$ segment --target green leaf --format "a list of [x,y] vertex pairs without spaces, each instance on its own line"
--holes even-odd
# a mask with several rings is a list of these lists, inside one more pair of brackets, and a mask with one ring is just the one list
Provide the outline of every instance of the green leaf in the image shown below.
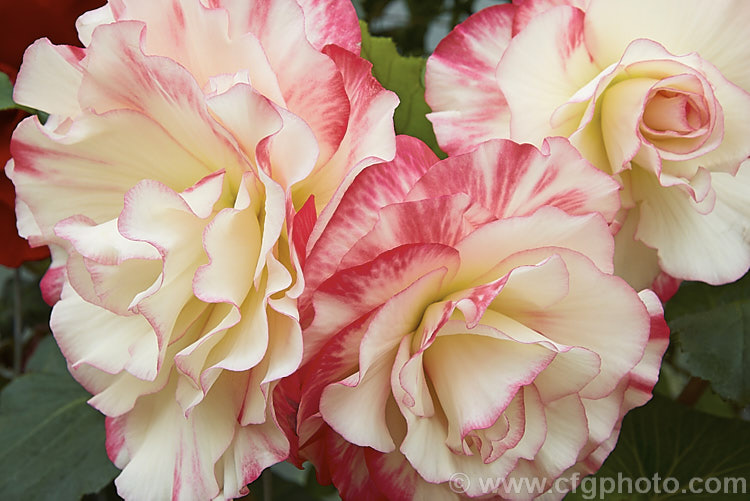
[[3,110],[15,108],[16,106],[12,98],[13,86],[8,75],[0,71],[0,110]]
[[[565,497],[566,501],[585,499],[631,500],[693,500],[746,499],[748,494],[741,495],[743,482],[747,494],[750,482],[750,423],[716,417],[690,409],[663,397],[656,396],[647,405],[631,412],[625,418],[617,446],[596,475],[583,480],[575,492]],[[692,483],[693,493],[690,482],[694,478],[700,478]],[[629,491],[627,478],[632,482]],[[718,488],[718,492],[706,492]],[[677,489],[674,493],[666,492]]]
[[360,21],[362,36],[362,45],[361,56],[373,64],[373,75],[385,88],[395,92],[401,101],[394,114],[394,122],[396,133],[414,136],[422,140],[427,144],[443,159],[446,155],[439,149],[431,123],[427,119],[425,115],[431,111],[424,98],[425,89],[424,82],[425,59],[420,57],[404,57],[399,54],[393,41],[389,38],[370,36],[366,22]]
[[29,369],[40,370],[15,379],[0,392],[0,500],[32,499],[36,500],[77,501],[85,494],[98,491],[110,482],[118,472],[106,456],[104,442],[104,417],[86,403],[90,396],[65,370],[61,371],[61,355],[53,350],[54,342],[48,337],[29,362]]
[[674,297],[667,303],[665,312],[675,343],[673,350],[673,361],[677,366],[695,376],[709,381],[716,392],[723,397],[745,405],[750,404],[750,274],[734,283],[718,287],[696,282],[684,283]]

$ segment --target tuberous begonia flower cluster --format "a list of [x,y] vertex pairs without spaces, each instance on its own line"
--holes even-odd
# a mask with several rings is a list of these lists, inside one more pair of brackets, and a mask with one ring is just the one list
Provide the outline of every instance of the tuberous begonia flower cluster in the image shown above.
[[745,274],[750,266],[750,129],[750,42],[746,32],[750,21],[750,4],[743,0],[708,2],[700,0],[520,0],[479,11],[446,36],[427,63],[426,98],[433,111],[430,117],[441,147],[450,154],[465,152],[488,138],[505,138],[539,145],[547,136],[565,136],[595,166],[614,177],[621,186],[622,208],[612,228],[616,235],[616,271],[637,288],[648,287],[656,277],[704,281],[716,285],[733,281]]
[[[721,283],[738,278],[750,265],[748,198],[750,79],[746,63],[750,46],[735,34],[750,16],[746,3],[728,0],[696,16],[698,1],[525,0],[485,9],[455,28],[428,61],[426,84],[437,139],[449,157],[441,161],[419,138],[395,135],[392,117],[399,100],[372,77],[370,64],[360,57],[360,28],[349,0],[112,0],[76,22],[83,48],[38,41],[28,49],[14,90],[17,103],[50,113],[46,123],[28,117],[14,132],[7,172],[16,186],[19,229],[32,245],[52,248],[52,264],[41,285],[53,308],[51,326],[73,376],[93,394],[89,403],[106,415],[107,453],[120,470],[117,491],[126,500],[229,499],[241,496],[266,467],[284,460],[313,463],[322,482],[332,481],[344,499],[560,499],[613,451],[625,413],[649,400],[669,338],[661,304],[651,285],[664,294],[682,278]],[[702,21],[691,30],[683,25],[688,18]],[[522,478],[535,490],[516,489]]]

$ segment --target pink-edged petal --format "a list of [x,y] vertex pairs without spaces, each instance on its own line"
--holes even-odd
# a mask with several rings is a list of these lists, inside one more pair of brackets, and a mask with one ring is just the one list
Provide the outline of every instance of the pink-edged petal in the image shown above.
[[[215,479],[214,465],[230,445],[235,433],[236,423],[234,416],[238,401],[231,385],[223,385],[208,394],[205,405],[197,406],[187,419],[168,390],[143,397],[129,414],[111,421],[109,428],[110,434],[122,436],[123,445],[127,450],[127,462],[117,454],[117,464],[123,470],[115,481],[119,494],[126,499],[141,499],[145,501],[164,499],[208,499],[218,495],[220,489]],[[167,388],[173,387],[173,381]]]
[[594,63],[584,42],[584,13],[575,7],[561,6],[549,10],[532,20],[524,30],[513,38],[497,68],[497,79],[511,110],[510,138],[518,141],[529,142],[539,146],[545,137],[558,135],[569,136],[578,126],[578,120],[567,120],[552,124],[551,118],[557,108],[565,103],[600,72],[601,68]]
[[[16,185],[17,197],[30,208],[36,224],[46,239],[53,239],[52,228],[58,221],[85,211],[86,216],[98,223],[116,218],[123,207],[123,195],[139,181],[145,178],[157,179],[177,190],[187,189],[194,181],[207,175],[211,172],[177,143],[154,121],[136,112],[123,110],[108,113],[102,116],[87,115],[76,120],[64,136],[49,131],[34,118],[23,121],[15,131],[12,146],[14,165],[8,172]],[[170,165],[181,165],[181,170],[170,169]]]
[[299,185],[297,198],[305,199],[311,194],[315,196],[316,204],[319,209],[325,206],[348,173],[351,175],[374,163],[390,160],[394,158],[396,145],[394,137],[393,113],[398,103],[398,98],[393,92],[385,90],[371,74],[371,63],[347,51],[335,46],[327,46],[324,51],[335,63],[343,78],[346,91],[351,107],[346,133],[342,139],[333,157],[327,162],[318,166],[310,178]]
[[[459,264],[457,251],[449,247],[437,244],[412,244],[402,246],[382,254],[371,262],[352,268],[340,271],[320,286],[313,296],[313,306],[315,310],[315,318],[306,332],[305,356],[308,357],[316,353],[319,348],[341,329],[366,313],[386,302],[401,291],[414,287],[419,283],[421,278],[436,274],[437,283],[430,282],[430,287],[425,291],[415,313],[421,315],[422,309],[428,305],[439,291],[439,286],[445,275],[454,273]],[[389,330],[393,335],[400,336],[410,332]]]
[[253,165],[257,168],[256,155],[256,148],[261,140],[279,131],[283,124],[281,116],[270,100],[248,85],[236,84],[225,92],[208,98],[206,102],[216,118],[236,139],[240,148]]
[[[642,356],[649,330],[649,319],[646,309],[634,290],[621,279],[599,271],[589,260],[577,253],[561,249],[557,253],[564,259],[569,275],[569,292],[565,298],[541,311],[517,308],[513,313],[513,318],[560,344],[585,348],[597,354],[601,360],[601,372],[579,392],[584,398],[598,398],[611,392],[622,378],[632,369]],[[533,290],[526,290],[526,294],[533,294]]]
[[[51,44],[47,38],[38,40],[28,48],[24,55],[24,62],[19,71],[13,90],[13,98],[16,103],[36,109],[42,110],[50,114],[57,114],[67,117],[75,116],[80,112],[81,108],[76,98],[82,78],[81,60],[84,56],[83,52],[78,48],[70,46],[56,46]],[[50,86],[49,81],[54,81],[56,85]]]
[[542,206],[553,206],[575,215],[599,211],[609,222],[619,208],[618,184],[609,177],[592,166],[563,138],[547,138],[540,151],[530,144],[519,144],[506,140],[494,140],[483,143],[472,153],[450,157],[438,163],[421,178],[409,194],[411,200],[456,193],[465,193],[492,213],[498,219],[529,215]]
[[452,155],[469,151],[476,145],[489,138],[505,137],[509,135],[510,113],[504,97],[498,86],[495,75],[496,68],[511,39],[511,28],[513,21],[514,5],[498,5],[481,10],[460,24],[440,42],[428,60],[425,75],[426,92],[425,97],[433,112],[427,116],[432,123],[441,148]]
[[361,42],[361,34],[356,11],[352,3],[347,0],[297,0],[304,13],[307,38],[314,47],[319,50],[329,44],[335,44],[355,54],[359,54]]
[[260,141],[256,150],[258,167],[262,169],[287,192],[293,185],[305,179],[313,171],[320,154],[320,149],[312,129],[299,117],[277,106],[276,110],[282,120],[282,127],[276,133]]
[[560,247],[574,250],[583,254],[593,261],[597,267],[607,273],[612,272],[612,260],[614,245],[606,222],[597,214],[578,216],[571,216],[553,207],[543,207],[530,216],[513,218],[491,222],[479,228],[456,245],[461,257],[461,267],[457,279],[468,285],[475,284],[476,279],[496,270],[496,266],[504,260],[518,252],[545,247]]
[[425,351],[424,368],[449,423],[446,445],[453,450],[462,451],[462,440],[473,430],[488,428],[494,424],[513,398],[520,387],[531,383],[550,363],[556,354],[540,345],[528,345],[467,334],[461,335],[439,336],[433,344]]
[[320,147],[320,159],[323,163],[330,158],[346,132],[350,108],[342,77],[331,59],[314,48],[307,39],[303,9],[295,0],[280,0],[272,2],[247,2],[239,0],[211,0],[210,5],[226,8],[229,13],[230,33],[234,36],[249,32],[258,38],[278,79],[281,92],[285,102],[285,108],[302,118],[313,130]]
[[152,118],[186,150],[212,171],[223,168],[230,172],[240,169],[243,162],[227,133],[211,117],[205,103],[204,95],[194,77],[184,68],[171,59],[157,56],[146,56],[141,46],[144,24],[136,22],[124,22],[102,26],[94,32],[91,48],[87,52],[87,64],[79,94],[82,108],[90,107],[98,113],[125,108],[141,112]]
[[[388,357],[383,357],[370,366],[366,375],[362,377],[357,373],[342,381],[330,385],[323,391],[320,402],[320,412],[327,423],[348,442],[364,447],[370,447],[381,452],[392,452],[396,447],[385,419],[385,410],[388,399],[391,395],[390,386],[390,375],[392,360]],[[352,409],[359,409],[359,419],[351,420]]]
[[424,174],[430,166],[438,160],[435,154],[420,140],[407,136],[398,136],[397,141],[397,156],[393,161],[372,166],[364,170],[346,186],[342,186],[329,204],[320,215],[308,242],[308,254],[306,266],[306,283],[309,290],[315,290],[319,284],[333,273],[343,257],[357,240],[371,229],[377,220],[377,211],[386,205],[403,201],[416,180]]
[[648,0],[621,2],[617,0],[593,0],[587,10],[585,25],[586,42],[595,60],[604,67],[617,60],[631,41],[641,38],[659,41],[673,54],[685,54],[696,52],[716,66],[727,78],[746,89],[750,89],[750,71],[746,62],[750,57],[750,40],[742,35],[750,21],[750,7],[742,0],[730,0],[714,5],[709,9],[699,0],[668,0],[655,3]]
[[91,43],[91,39],[93,32],[98,26],[115,22],[114,14],[110,2],[100,7],[84,13],[77,19],[75,24],[79,39],[86,48]]
[[700,280],[716,285],[731,282],[744,275],[750,266],[750,249],[747,238],[749,216],[747,212],[750,175],[749,163],[745,162],[735,177],[725,173],[712,173],[712,184],[716,193],[716,205],[710,213],[703,214],[697,210],[691,198],[677,187],[666,188],[657,185],[651,177],[639,176],[639,190],[643,190],[644,199],[640,207],[640,218],[635,238],[658,251],[660,268],[673,277],[689,280]]
[[152,380],[156,379],[159,353],[156,335],[147,321],[141,316],[122,317],[85,301],[67,284],[63,289],[61,298],[54,307],[51,318],[51,325],[62,351],[72,368],[84,363],[110,374],[126,371],[135,376],[145,380]]

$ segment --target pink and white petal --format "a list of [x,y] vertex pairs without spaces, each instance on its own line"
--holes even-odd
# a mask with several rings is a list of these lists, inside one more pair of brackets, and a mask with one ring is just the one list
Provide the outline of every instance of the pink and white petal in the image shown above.
[[222,483],[223,489],[219,496],[229,499],[247,495],[247,484],[255,481],[266,468],[284,460],[289,455],[289,442],[277,425],[270,412],[263,424],[244,426],[237,429],[232,444],[228,447],[221,460],[223,473]]
[[248,274],[238,276],[238,269],[243,273],[256,267],[260,251],[261,233],[257,216],[259,202],[254,200],[254,205],[241,210],[230,208],[222,210],[206,227],[203,234],[203,245],[210,262],[198,268],[193,279],[193,289],[196,297],[210,303],[226,302],[238,307],[242,304],[253,284],[253,277]]
[[557,6],[566,5],[576,7],[585,12],[588,4],[590,0],[518,0],[513,4],[516,7],[513,22],[513,36],[517,35],[521,31],[522,31],[531,20],[546,11]]
[[[385,252],[369,263],[341,271],[322,284],[313,295],[312,303],[315,309],[315,318],[305,333],[305,358],[312,356],[337,332],[363,315],[402,294],[413,296],[403,308],[411,308],[420,319],[425,307],[438,298],[439,290],[447,275],[452,274],[459,264],[457,252],[452,248],[436,244],[410,244]],[[395,342],[401,341],[399,337],[411,331],[392,328],[399,315],[389,320],[392,326],[382,331],[398,338]],[[374,345],[383,348],[382,340]],[[407,292],[417,290],[417,295]],[[398,307],[398,300],[393,306]]]
[[415,183],[438,158],[421,140],[407,136],[397,136],[397,156],[393,161],[375,165],[367,168],[354,178],[349,185],[342,185],[336,195],[321,213],[308,242],[308,255],[305,271],[306,275],[305,279],[308,290],[314,290],[335,271],[343,257],[353,244],[373,227],[378,218],[378,210],[387,205],[404,201],[406,195]]
[[[393,358],[383,356],[371,365],[366,374],[356,373],[344,380],[327,386],[322,394],[320,402],[320,413],[327,424],[349,442],[355,445],[371,448],[384,453],[394,451],[396,447],[386,421],[386,404],[391,395],[390,380]],[[357,412],[358,419],[352,419],[352,412]]]
[[299,117],[280,107],[276,107],[276,111],[282,119],[282,126],[280,130],[260,141],[256,150],[258,167],[263,170],[288,193],[293,185],[306,178],[313,171],[320,154],[319,146],[312,129]]
[[670,331],[665,321],[662,304],[659,298],[651,290],[644,290],[639,293],[640,298],[646,306],[650,316],[651,326],[649,339],[642,359],[629,374],[628,385],[624,398],[622,414],[633,408],[644,404],[651,398],[654,385],[658,381],[662,358],[669,344]]
[[746,90],[750,89],[750,69],[746,63],[750,56],[750,40],[742,35],[750,22],[750,7],[742,0],[730,0],[713,5],[708,10],[700,0],[672,0],[662,1],[657,4],[648,0],[621,2],[617,0],[594,0],[586,11],[585,38],[595,60],[603,67],[618,60],[630,42],[639,38],[656,40],[674,54],[685,54],[696,52],[716,66],[727,78]]
[[258,168],[256,160],[256,148],[261,140],[279,131],[282,126],[282,119],[270,100],[248,85],[238,84],[223,93],[208,98],[207,103],[210,110],[222,126],[232,133],[242,151],[256,169]]
[[223,169],[233,172],[241,168],[243,162],[233,141],[211,116],[206,106],[204,94],[193,76],[175,61],[162,56],[146,56],[141,47],[145,26],[139,22],[123,22],[99,27],[94,33],[91,47],[87,52],[87,64],[79,94],[82,108],[90,108],[100,114],[110,110],[126,108],[138,111],[152,118],[187,151],[212,171]]
[[460,24],[440,42],[427,63],[425,77],[425,98],[433,112],[427,116],[433,124],[438,141],[442,149],[452,155],[468,152],[475,146],[487,139],[509,136],[510,112],[504,97],[497,84],[495,70],[511,39],[511,28],[513,21],[514,5],[497,5],[479,11]]
[[118,464],[124,469],[115,481],[119,495],[126,499],[151,500],[169,499],[194,500],[214,498],[220,491],[214,472],[214,465],[224,453],[233,440],[237,426],[236,420],[237,402],[235,388],[227,384],[220,385],[207,395],[205,403],[197,407],[187,418],[172,396],[175,382],[171,381],[165,390],[155,394],[142,397],[130,413],[111,422],[110,428],[120,428],[116,434],[121,435],[129,456],[128,464]]
[[[518,252],[545,247],[559,247],[579,252],[592,260],[597,267],[607,273],[612,273],[612,260],[614,245],[608,226],[602,217],[597,214],[571,216],[554,207],[543,207],[528,217],[516,217],[492,222],[480,227],[455,246],[461,256],[461,268],[457,277],[457,284],[465,284],[471,286],[476,283],[476,279],[494,270],[499,263]],[[533,263],[526,262],[521,264],[535,264],[549,256],[548,255]]]
[[583,37],[584,13],[575,7],[560,6],[549,10],[533,19],[523,31],[513,38],[497,68],[497,79],[511,112],[510,138],[517,141],[528,142],[540,146],[545,137],[559,135],[568,136],[578,128],[578,120],[569,120],[559,124],[552,124],[551,118],[558,107],[567,102],[580,89],[600,73],[600,67],[595,64],[589,53]]
[[[16,103],[53,114],[65,117],[74,117],[82,110],[78,102],[78,92],[82,79],[81,60],[85,55],[81,49],[66,45],[56,46],[45,38],[36,41],[27,49],[24,55],[24,61],[19,71],[13,90],[13,98]],[[55,85],[49,85],[50,81],[55,81]]]
[[699,280],[715,285],[731,282],[743,276],[750,266],[750,246],[747,239],[749,217],[747,213],[750,178],[746,162],[735,177],[725,173],[712,173],[712,183],[717,193],[715,209],[707,214],[700,213],[688,195],[677,187],[666,188],[657,185],[650,179],[640,175],[644,198],[640,208],[640,219],[635,237],[647,245],[657,249],[661,269],[673,277],[688,280]]
[[448,421],[448,433],[445,444],[454,451],[461,451],[464,438],[473,430],[489,428],[495,423],[522,386],[532,383],[538,374],[546,368],[555,357],[556,353],[539,345],[518,343],[467,334],[463,335],[439,336],[424,353],[424,368]]
[[619,208],[618,184],[588,163],[566,139],[554,137],[545,139],[541,151],[529,144],[518,144],[508,140],[494,140],[483,143],[472,153],[450,157],[436,164],[419,180],[407,197],[411,200],[456,193],[465,193],[482,205],[499,219],[529,215],[542,206],[554,206],[574,215],[599,212],[610,222]]
[[356,266],[369,262],[382,253],[402,245],[413,244],[437,244],[452,246],[472,231],[478,222],[473,221],[472,201],[470,197],[462,193],[393,204],[380,209],[379,219],[372,229],[365,235],[345,254],[339,266],[345,268]]
[[66,284],[63,288],[61,298],[53,309],[50,322],[57,341],[70,366],[74,368],[82,364],[86,364],[110,374],[126,371],[139,378],[152,381],[156,378],[159,353],[156,334],[146,320],[139,316],[121,316],[85,301],[76,293],[70,285]]
[[260,42],[278,79],[281,92],[285,101],[285,108],[303,119],[313,130],[320,146],[320,162],[329,160],[346,132],[350,108],[342,77],[331,59],[314,48],[308,40],[305,31],[305,21],[302,7],[294,0],[282,0],[271,2],[249,2],[234,0],[211,1],[211,5],[226,7],[230,14],[230,31],[235,34],[249,32],[254,34]]
[[[328,46],[324,51],[335,63],[343,78],[346,91],[351,106],[346,133],[332,158],[324,164],[319,164],[314,173],[295,190],[295,200],[306,200],[308,196],[314,195],[319,210],[323,208],[345,178],[374,163],[393,160],[397,146],[394,138],[393,113],[398,103],[398,97],[392,92],[384,89],[371,73],[372,63],[336,46]],[[365,129],[368,133],[362,134]]]
[[[162,181],[177,190],[184,190],[195,180],[206,176],[211,172],[165,133],[157,123],[139,113],[123,110],[108,113],[102,116],[87,115],[78,119],[63,137],[47,130],[35,119],[27,119],[19,125],[15,132],[12,147],[14,166],[9,174],[14,181],[19,199],[30,208],[35,220],[46,239],[55,240],[51,229],[58,221],[83,212],[91,219],[99,223],[115,218],[123,208],[123,195],[141,179],[150,178]],[[169,169],[170,165],[181,165],[181,170]]]
[[115,20],[111,5],[108,3],[101,7],[85,12],[77,19],[75,24],[79,39],[85,48],[91,43],[91,39],[93,32],[98,26],[115,22]]
[[318,471],[327,466],[330,470],[331,479],[336,487],[345,499],[355,499],[365,501],[386,501],[388,497],[385,497],[371,477],[365,458],[366,449],[352,445],[326,426],[324,437],[324,452],[326,465],[318,461],[314,463]]
[[642,357],[649,330],[649,317],[645,307],[634,290],[621,279],[600,271],[585,256],[561,248],[558,253],[564,259],[569,272],[569,293],[565,298],[541,312],[532,310],[514,312],[513,317],[525,325],[541,333],[557,343],[585,348],[597,354],[601,359],[601,372],[580,392],[583,398],[599,398],[613,391],[617,384],[636,364]]
[[356,11],[352,3],[347,0],[296,0],[303,9],[307,38],[316,49],[321,50],[328,44],[334,44],[359,56],[361,41],[361,33]]

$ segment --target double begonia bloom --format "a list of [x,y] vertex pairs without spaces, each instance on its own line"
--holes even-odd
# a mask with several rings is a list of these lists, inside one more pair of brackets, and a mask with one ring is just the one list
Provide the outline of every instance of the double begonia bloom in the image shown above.
[[616,271],[636,288],[647,287],[657,275],[720,284],[736,280],[750,268],[750,134],[750,45],[746,32],[750,21],[750,3],[743,0],[704,1],[700,0],[524,0],[483,10],[466,20],[441,42],[427,64],[426,97],[434,113],[430,115],[440,146],[451,154],[466,152],[485,139],[501,137],[539,145],[547,136],[565,136],[594,165],[613,176],[621,186],[622,212],[616,217]]
[[[474,152],[439,161],[421,141],[400,135],[395,160],[367,168],[322,213],[308,243],[305,267],[306,288],[300,298],[305,356],[294,387],[280,386],[288,396],[298,392],[299,460],[311,459],[323,481],[332,479],[345,499],[458,499],[500,495],[504,499],[560,498],[584,475],[598,469],[615,444],[624,413],[649,399],[669,337],[657,296],[647,289],[639,294],[622,279],[613,275],[613,240],[607,221],[619,210],[618,184],[592,166],[562,137],[545,141],[542,150],[504,140],[487,141]],[[512,487],[520,479],[536,479],[542,487],[536,492]]]
[[273,412],[272,392],[279,379],[297,370],[303,352],[296,297],[302,292],[298,243],[305,241],[316,215],[316,204],[324,205],[344,179],[369,164],[393,158],[396,142],[391,118],[398,98],[373,80],[370,64],[359,57],[360,33],[355,11],[349,1],[285,0],[115,0],[80,17],[77,26],[83,49],[37,41],[26,53],[15,90],[15,101],[51,114],[44,125],[35,117],[23,121],[14,132],[9,172],[17,190],[19,227],[33,245],[50,244],[54,259],[42,285],[46,298],[55,304],[50,325],[75,378],[94,394],[89,403],[107,415],[107,452],[122,472],[116,480],[119,495],[134,500],[236,498],[263,469],[287,457],[289,445]]

